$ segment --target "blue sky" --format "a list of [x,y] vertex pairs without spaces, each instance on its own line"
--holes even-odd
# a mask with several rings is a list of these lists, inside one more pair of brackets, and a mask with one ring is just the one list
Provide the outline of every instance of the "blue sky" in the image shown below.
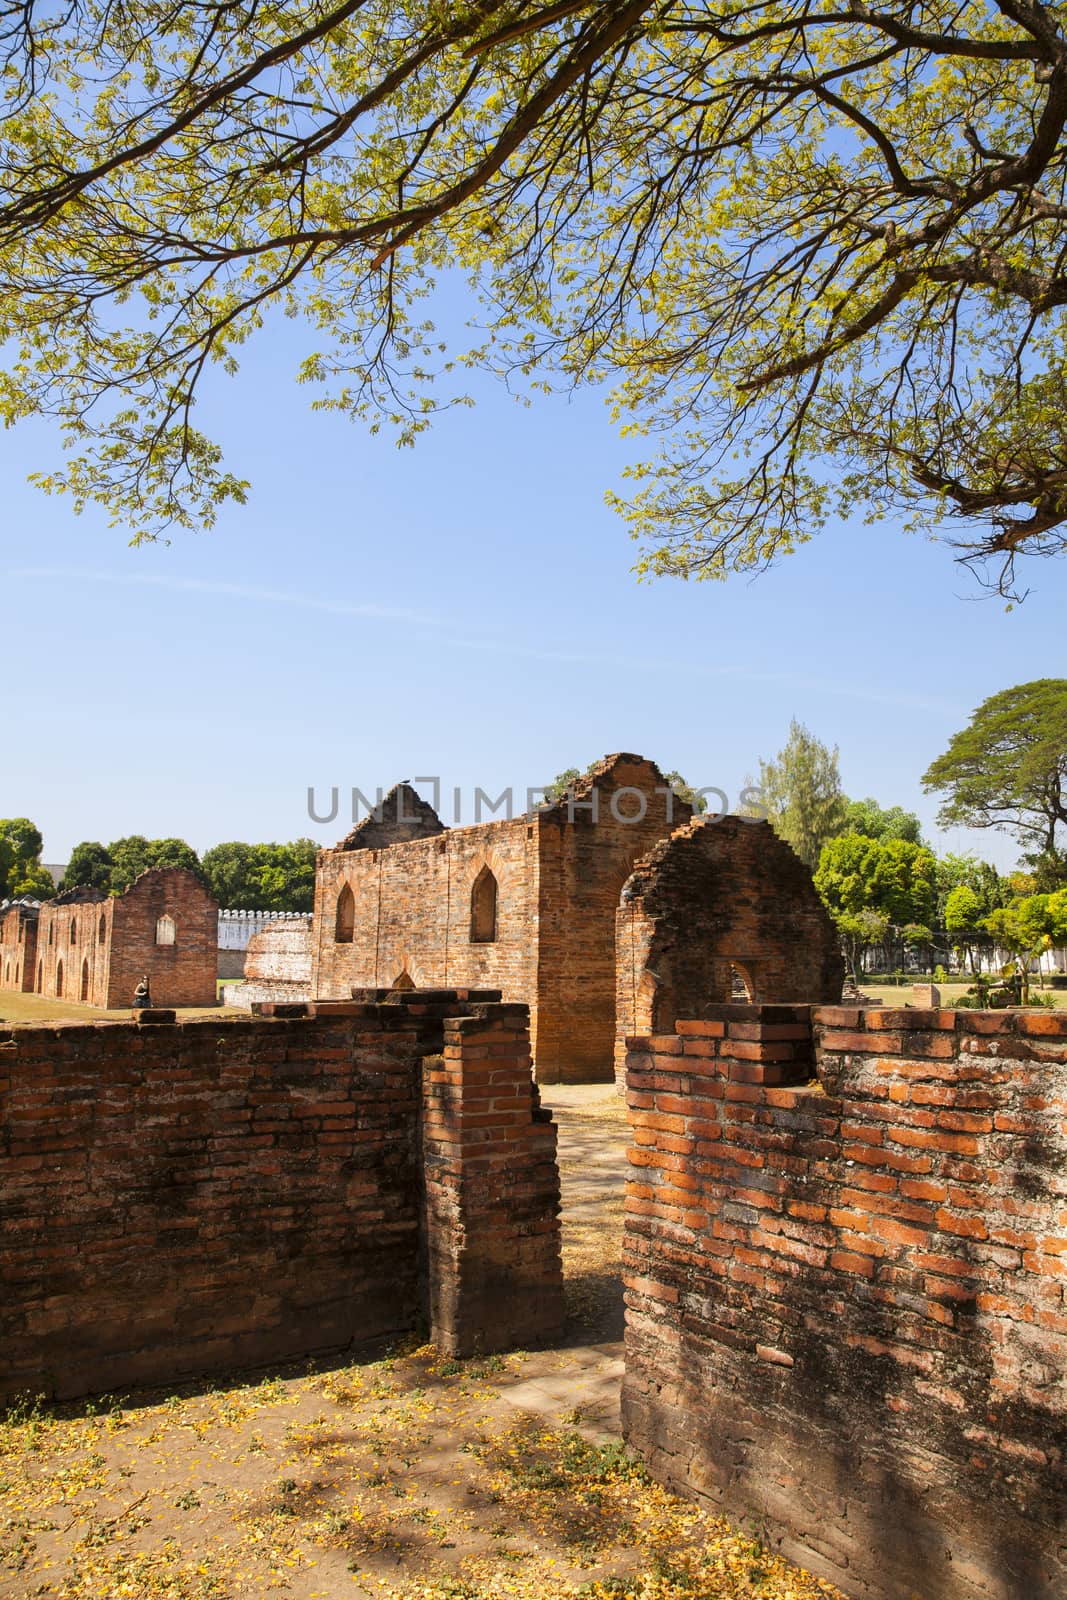
[[468,821],[475,786],[518,793],[615,749],[638,750],[731,797],[783,743],[794,714],[839,752],[845,790],[918,810],[939,848],[972,846],[1007,867],[1018,854],[1010,837],[938,835],[918,778],[982,698],[1013,683],[1062,673],[1067,565],[1033,565],[1031,597],[1012,614],[980,593],[944,547],[883,527],[837,526],[754,582],[637,584],[625,525],[602,501],[629,456],[597,394],[543,399],[524,409],[490,380],[477,385],[478,406],[446,414],[412,451],[309,408],[310,393],[292,383],[300,331],[289,324],[246,350],[242,374],[204,402],[199,424],[224,442],[230,468],[254,480],[249,505],[227,511],[214,531],[136,550],[94,510],[81,516],[26,484],[26,473],[59,460],[54,434],[42,423],[0,436],[6,704],[0,815],[29,814],[45,831],[45,859],[62,861],[80,838],[182,835],[201,850],[223,839],[339,838],[348,820],[316,827],[306,815],[306,788],[364,788],[426,773],[463,790]]

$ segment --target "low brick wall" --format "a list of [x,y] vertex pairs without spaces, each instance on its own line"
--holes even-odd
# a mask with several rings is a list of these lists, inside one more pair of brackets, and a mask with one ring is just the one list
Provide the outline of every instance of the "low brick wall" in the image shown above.
[[852,1600],[1060,1600],[1067,1591],[1065,1455],[1067,1451],[1067,1017],[1062,1015],[724,1005],[667,1037],[630,1040],[628,1092],[634,1124],[626,1218],[627,1318],[623,1411],[626,1436],[661,1479],[761,1523],[784,1553],[839,1585]]
[[[428,1311],[446,1349],[504,1348],[516,1333],[519,1307],[524,1344],[559,1328],[561,1303],[554,1125],[540,1113],[531,1079],[526,1011],[451,992],[406,996],[406,1003],[334,1002],[251,1019],[0,1028],[0,1400],[26,1391],[66,1396],[158,1383],[360,1343],[412,1328]],[[458,1197],[453,1212],[436,1200],[443,1181]],[[492,1218],[478,1214],[482,1190],[492,1195]],[[447,1105],[438,1080],[444,1053]]]

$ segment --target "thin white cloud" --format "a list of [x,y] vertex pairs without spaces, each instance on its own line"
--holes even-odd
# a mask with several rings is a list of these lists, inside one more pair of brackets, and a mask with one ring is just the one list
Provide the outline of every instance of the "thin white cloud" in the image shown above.
[[[878,706],[893,706],[955,716],[966,715],[966,709],[952,702],[928,696],[880,690],[875,687],[784,672],[766,672],[734,664],[716,666],[694,661],[635,654],[589,652],[549,647],[534,647],[506,642],[499,634],[488,630],[482,633],[447,634],[437,640],[437,645],[558,665],[592,666],[626,670],[684,673],[687,678],[784,685],[798,691],[829,695]],[[155,587],[168,591],[198,593],[321,613],[403,623],[437,629],[454,627],[455,618],[377,604],[336,600],[294,591],[282,591],[213,579],[186,578],[152,573],[119,573],[59,566],[15,568],[6,574],[10,579],[57,581]]]
[[339,615],[357,616],[390,621],[401,621],[430,626],[448,626],[446,619],[406,609],[382,606],[377,604],[336,601],[292,591],[280,591],[211,579],[194,579],[144,573],[128,574],[83,570],[66,567],[15,568],[7,574],[10,579],[85,582],[113,585],[151,586],[169,591],[200,593]]

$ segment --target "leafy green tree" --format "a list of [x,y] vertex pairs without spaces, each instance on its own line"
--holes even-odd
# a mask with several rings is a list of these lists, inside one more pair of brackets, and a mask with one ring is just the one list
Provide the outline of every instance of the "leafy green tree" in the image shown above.
[[42,867],[39,859],[44,844],[40,830],[26,817],[0,819],[0,897],[46,899],[55,894],[55,887],[50,874]]
[[832,751],[793,718],[786,745],[771,762],[760,762],[760,788],[772,827],[813,871],[818,866],[823,845],[842,831],[846,808],[839,775],[837,746]]
[[893,838],[906,840],[911,843],[922,844],[921,825],[918,817],[899,806],[884,809],[871,796],[861,800],[847,800],[845,807],[842,831],[855,833],[881,840]]
[[942,826],[1010,829],[1022,843],[1043,852],[1056,850],[1057,830],[1067,823],[1067,679],[1042,679],[1016,686],[991,696],[976,709],[968,726],[953,736],[946,752],[929,767],[922,780],[924,789],[945,795],[937,817]]
[[204,853],[202,867],[208,889],[221,907],[232,909],[264,909],[259,903],[260,888],[255,873],[254,847],[238,840],[217,844]]
[[868,909],[853,913],[841,912],[835,917],[849,969],[855,982],[859,982],[863,953],[867,948],[883,944],[889,931],[889,918],[882,913]]
[[1031,967],[1050,946],[1050,921],[1047,895],[1034,895],[993,912],[984,921],[984,927],[996,940],[1010,951],[1018,964],[1021,981],[1021,999],[1025,1006],[1029,1000],[1029,980]]
[[963,954],[970,964],[972,973],[978,973],[977,959],[978,937],[984,917],[990,913],[979,892],[966,884],[960,883],[951,889],[945,899],[943,918],[945,929],[951,936],[954,947]]
[[113,863],[110,853],[99,841],[82,841],[72,849],[61,886],[65,890],[81,887],[107,890],[111,887]]
[[950,852],[936,858],[936,880],[937,902],[934,922],[947,928],[946,908],[950,894],[958,887],[966,887],[974,893],[980,904],[979,918],[1005,904],[1010,897],[1009,887],[993,864],[981,861],[974,853],[955,854]]
[[1024,855],[1023,860],[1025,864],[1031,871],[1037,892],[1050,893],[1067,886],[1067,849],[1048,849],[1038,852]]
[[936,901],[934,857],[928,849],[903,840],[880,841],[856,834],[842,834],[828,841],[823,847],[814,880],[816,889],[834,917],[870,910],[885,916],[890,924],[902,928],[915,924],[928,928]]
[[112,863],[110,886],[113,893],[123,893],[142,872],[151,868],[183,867],[202,877],[201,863],[195,851],[185,841],[178,839],[149,840],[145,836],[133,835],[112,842],[106,849]]
[[1015,555],[1060,550],[1066,509],[1067,387],[1065,360],[1063,23],[1057,9],[1022,0],[984,5],[823,6],[809,0],[711,8],[685,0],[338,4],[227,6],[195,0],[174,8],[130,0],[121,6],[9,7],[0,134],[0,325],[9,355],[0,406],[5,422],[35,413],[59,416],[72,451],[66,468],[43,480],[144,530],[206,523],[247,488],[191,419],[205,372],[234,369],[240,348],[278,308],[311,322],[303,379],[320,387],[320,404],[398,426],[407,440],[464,393],[431,314],[435,280],[451,266],[474,281],[480,341],[465,359],[548,382],[617,380],[616,406],[630,428],[666,440],[661,456],[632,470],[637,491],[626,512],[643,547],[640,570],[710,577],[764,567],[855,506],[874,516],[902,511],[928,525],[955,516],[961,559],[993,558],[1008,589]]
[[552,804],[564,798],[571,787],[583,774],[579,769],[572,767],[563,770],[558,774],[551,784],[546,787],[544,796],[546,803]]
[[704,796],[699,795],[677,770],[673,770],[664,774],[664,783],[670,787],[679,798],[692,807],[696,815],[703,815],[707,810],[708,802]]
[[205,852],[202,868],[209,890],[222,907],[232,909],[292,911],[311,911],[314,903],[315,860],[318,847],[312,839],[302,838],[287,844],[251,844],[235,841],[220,844]]
[[29,897],[40,900],[50,899],[55,895],[56,889],[52,876],[40,863],[31,863],[18,866],[12,875],[10,885],[10,893],[13,898]]
[[13,881],[13,870],[15,866],[15,850],[11,841],[0,833],[0,898],[6,898],[12,895]]
[[0,835],[8,840],[13,848],[14,858],[17,863],[28,864],[39,861],[43,847],[43,839],[40,830],[26,817],[0,819]]

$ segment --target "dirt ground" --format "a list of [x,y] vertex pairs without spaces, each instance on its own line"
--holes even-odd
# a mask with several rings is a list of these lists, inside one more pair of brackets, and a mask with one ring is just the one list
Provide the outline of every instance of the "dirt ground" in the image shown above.
[[617,1438],[622,1314],[619,1262],[626,1133],[622,1105],[610,1088],[544,1089],[559,1121],[569,1336],[560,1348],[464,1362],[445,1360],[415,1340],[378,1358],[234,1378],[169,1394],[114,1398],[53,1410],[28,1401],[0,1420],[0,1597],[50,1596],[62,1600],[286,1600],[507,1600],[572,1600],[825,1600],[837,1592],[778,1559],[750,1533],[706,1515],[652,1483]]

